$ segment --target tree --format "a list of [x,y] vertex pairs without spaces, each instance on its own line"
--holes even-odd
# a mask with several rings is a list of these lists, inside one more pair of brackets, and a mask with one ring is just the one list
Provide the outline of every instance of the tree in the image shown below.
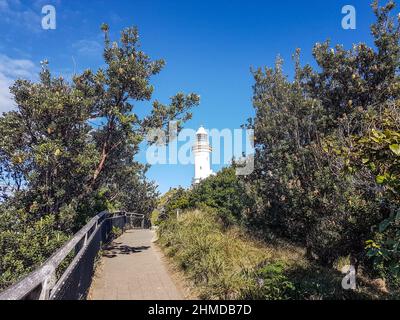
[[216,211],[218,216],[226,226],[234,224],[240,224],[245,222],[252,206],[254,206],[253,201],[246,193],[245,187],[236,175],[236,171],[234,166],[224,168],[214,176],[211,176],[203,180],[198,184],[187,190],[181,188],[173,189],[163,196],[161,201],[166,213],[166,218],[175,215],[177,210],[184,211],[190,209],[199,209],[210,208]]
[[17,109],[3,115],[0,119],[0,133],[3,138],[0,143],[0,168],[1,178],[11,187],[3,197],[8,200],[12,194],[10,201],[19,208],[26,210],[34,220],[49,214],[55,214],[57,227],[69,232],[73,226],[73,217],[62,215],[62,209],[69,205],[82,194],[90,171],[97,161],[98,157],[95,144],[91,143],[90,126],[87,122],[91,114],[91,101],[85,97],[79,89],[71,86],[62,78],[53,79],[45,62],[40,75],[40,83],[34,83],[24,80],[18,80],[11,89],[17,105]]
[[[104,48],[105,67],[96,71],[88,70],[74,77],[70,83],[61,78],[53,78],[47,62],[43,62],[39,82],[17,80],[11,89],[17,108],[0,116],[0,182],[3,202],[0,207],[0,222],[8,221],[0,226],[0,239],[8,239],[8,228],[19,226],[19,230],[13,236],[16,243],[29,233],[35,233],[37,224],[46,221],[50,239],[55,235],[60,239],[76,231],[94,215],[105,209],[126,209],[139,211],[144,214],[149,214],[154,206],[156,192],[154,183],[146,180],[145,175],[147,167],[138,163],[134,158],[149,131],[160,130],[167,131],[170,121],[178,121],[178,130],[191,116],[191,109],[199,104],[199,97],[195,94],[186,95],[178,92],[167,106],[155,100],[148,113],[136,111],[136,101],[150,101],[154,90],[150,80],[161,71],[164,64],[163,60],[153,60],[139,49],[139,36],[136,28],[128,28],[122,31],[119,41],[111,42],[107,24],[101,27],[105,35]],[[25,248],[16,246],[14,250],[21,259],[22,268],[17,269],[17,273],[27,271],[40,260],[30,260],[21,252]],[[12,272],[13,264],[4,261],[6,246],[1,246],[0,263],[6,263],[1,272]],[[44,249],[40,256],[47,257],[50,252]],[[9,214],[15,210],[15,217]],[[138,113],[146,114],[139,118]]]
[[224,168],[214,176],[211,176],[193,187],[189,195],[189,207],[194,208],[202,206],[206,206],[214,209],[217,211],[218,215],[226,225],[244,222],[249,210],[253,205],[253,202],[251,198],[247,196],[243,185],[236,175],[236,171],[234,166]]
[[139,149],[139,145],[144,139],[147,132],[152,129],[168,130],[169,121],[178,120],[180,125],[191,116],[190,109],[198,104],[199,98],[194,94],[185,96],[181,93],[172,98],[170,105],[163,105],[156,100],[153,104],[153,108],[148,116],[141,118],[134,113],[134,101],[150,100],[154,89],[150,83],[150,78],[160,72],[164,64],[162,60],[153,61],[144,53],[138,50],[138,33],[136,28],[128,28],[122,32],[120,42],[111,42],[108,35],[108,27],[103,24],[102,29],[105,33],[105,44],[104,57],[107,68],[94,72],[87,70],[81,75],[75,76],[71,85],[61,78],[53,79],[46,63],[40,75],[40,84],[22,80],[17,81],[12,89],[18,109],[5,115],[0,119],[0,131],[3,136],[0,155],[2,180],[12,187],[9,191],[19,191],[23,196],[24,205],[29,212],[37,212],[39,217],[46,214],[61,212],[61,208],[73,204],[79,210],[79,204],[108,184],[121,171],[129,172],[134,175],[143,170],[133,159]]
[[369,120],[370,130],[360,135],[354,135],[353,140],[353,146],[350,151],[349,156],[349,160],[355,170],[369,170],[375,178],[380,190],[386,208],[385,219],[377,226],[374,229],[376,233],[373,238],[366,241],[369,256],[373,258],[375,266],[384,276],[392,282],[400,285],[400,172],[400,115],[399,100],[382,106],[382,110],[379,116],[373,115]]
[[93,173],[90,183],[91,188],[100,183],[102,178],[107,178],[107,172],[116,170],[114,166],[118,166],[118,160],[122,157],[132,158],[137,152],[138,146],[144,139],[146,133],[152,129],[167,130],[170,121],[178,121],[178,129],[182,127],[183,122],[191,118],[190,109],[199,104],[199,96],[195,94],[184,95],[180,93],[172,98],[170,105],[164,105],[157,101],[153,103],[151,114],[141,119],[137,114],[133,113],[134,109],[133,101],[150,101],[154,88],[149,82],[151,77],[159,73],[165,64],[163,60],[152,61],[144,52],[138,50],[139,42],[139,36],[136,28],[125,29],[121,34],[120,42],[111,43],[108,32],[108,26],[103,24],[102,29],[105,34],[105,43],[104,58],[107,66],[106,70],[100,69],[95,73],[89,70],[74,79],[74,85],[92,100],[93,106],[92,118],[101,119],[102,124],[94,134],[97,149],[100,154],[100,159]]
[[390,16],[395,4],[391,1],[381,9],[375,0],[373,7],[378,20],[371,28],[376,48],[370,48],[363,44],[354,45],[349,51],[340,46],[331,49],[329,42],[315,45],[313,53],[319,67],[316,71],[310,66],[300,67],[298,50],[295,56],[295,75],[293,81],[289,81],[281,71],[282,60],[278,59],[275,69],[254,70],[254,105],[257,115],[248,125],[255,129],[256,149],[256,171],[247,180],[254,195],[262,199],[263,205],[258,205],[253,212],[257,225],[268,227],[283,235],[306,245],[310,256],[316,256],[323,264],[332,264],[338,256],[350,254],[356,264],[363,259],[365,240],[374,235],[370,228],[384,219],[388,209],[372,174],[367,170],[352,171],[349,175],[350,161],[342,156],[349,153],[352,147],[353,135],[363,135],[369,128],[368,116],[381,113],[383,105],[398,98],[399,92],[398,80],[399,46],[399,27]]
[[116,189],[115,192],[115,200],[119,205],[120,207],[129,212],[132,212],[144,215],[147,222],[150,218],[150,215],[156,207],[159,194],[157,190],[157,186],[153,181],[148,181],[145,175],[147,171],[147,166],[140,169],[126,168],[129,170],[121,172],[115,178],[116,183],[114,185]]

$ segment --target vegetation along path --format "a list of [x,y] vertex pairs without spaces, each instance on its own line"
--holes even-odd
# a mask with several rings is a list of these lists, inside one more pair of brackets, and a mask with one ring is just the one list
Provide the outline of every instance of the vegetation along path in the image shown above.
[[101,261],[100,266],[97,270],[93,282],[89,298],[93,300],[145,300],[152,299],[163,300],[184,299],[184,295],[180,287],[175,284],[163,260],[162,254],[155,246],[152,241],[155,232],[148,230],[130,230],[125,233],[114,241],[104,252]]

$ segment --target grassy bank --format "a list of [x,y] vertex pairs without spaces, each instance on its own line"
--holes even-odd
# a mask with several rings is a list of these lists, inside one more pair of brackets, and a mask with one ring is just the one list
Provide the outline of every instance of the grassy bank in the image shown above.
[[344,291],[341,286],[343,275],[336,270],[321,268],[304,258],[304,250],[280,241],[265,244],[251,238],[238,227],[226,229],[220,224],[216,215],[211,212],[191,211],[181,216],[179,220],[172,217],[161,224],[159,230],[159,244],[176,265],[181,268],[196,289],[196,294],[203,299],[270,299],[274,300],[285,299],[360,299],[383,298],[382,293],[374,291],[372,287],[365,282],[359,281],[357,291]]

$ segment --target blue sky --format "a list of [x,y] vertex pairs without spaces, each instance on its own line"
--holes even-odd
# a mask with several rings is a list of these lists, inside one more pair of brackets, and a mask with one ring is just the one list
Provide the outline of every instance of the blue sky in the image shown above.
[[[290,76],[292,71],[291,56],[296,48],[302,48],[302,63],[312,63],[311,48],[316,43],[330,38],[333,44],[339,43],[349,47],[355,42],[371,43],[369,27],[374,20],[369,0],[326,1],[314,0],[296,1],[292,0],[270,1],[207,0],[195,1],[156,1],[116,0],[112,1],[90,0],[38,0],[34,1],[16,0],[0,0],[0,100],[0,111],[9,110],[12,106],[7,88],[16,77],[35,78],[41,60],[48,59],[53,73],[67,77],[86,68],[97,68],[102,65],[102,34],[99,28],[102,22],[110,24],[111,34],[115,39],[122,28],[134,25],[139,28],[142,49],[154,59],[162,58],[166,60],[166,68],[152,80],[156,90],[153,98],[165,102],[177,92],[194,92],[201,95],[201,104],[194,112],[193,118],[185,127],[196,129],[202,124],[208,128],[239,128],[253,113],[251,101],[253,82],[249,67],[273,66],[276,57],[279,53],[286,62],[284,69]],[[158,183],[162,192],[179,185],[186,186],[190,185],[194,170],[192,165],[154,165],[147,175]],[[41,30],[41,8],[47,4],[55,5],[57,15],[57,30]],[[342,7],[349,4],[357,9],[357,30],[345,30],[341,28]],[[144,151],[137,158],[145,162]],[[150,104],[140,104],[140,108],[150,108]],[[213,166],[215,172],[221,166]]]

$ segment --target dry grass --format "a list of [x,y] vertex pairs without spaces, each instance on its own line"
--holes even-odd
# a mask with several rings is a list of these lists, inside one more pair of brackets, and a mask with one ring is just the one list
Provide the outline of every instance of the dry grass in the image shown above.
[[225,231],[212,214],[199,211],[193,211],[182,216],[179,220],[171,219],[160,226],[159,233],[159,243],[165,251],[187,275],[197,289],[200,298],[213,299],[236,299],[248,294],[257,285],[256,272],[267,264],[272,264],[279,261],[285,265],[289,266],[302,260],[300,250],[290,246],[282,247],[277,251],[275,247],[266,245],[258,241],[250,239],[238,228],[231,228]]
[[[265,243],[252,238],[238,227],[226,229],[218,222],[218,218],[214,213],[195,210],[182,215],[179,220],[172,218],[162,223],[158,230],[158,243],[167,255],[192,283],[192,287],[196,288],[194,295],[202,299],[308,299],[312,300],[325,299],[377,299],[382,297],[361,282],[362,287],[356,291],[346,291],[342,289],[341,282],[343,275],[337,270],[323,268],[305,258],[305,250],[280,240],[275,240],[270,243]],[[338,262],[338,267],[346,262],[346,258]]]

